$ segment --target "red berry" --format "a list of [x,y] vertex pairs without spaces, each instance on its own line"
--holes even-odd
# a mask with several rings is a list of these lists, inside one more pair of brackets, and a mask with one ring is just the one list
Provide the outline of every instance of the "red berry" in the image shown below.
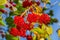
[[16,4],[13,3],[12,5],[15,7],[16,7]]
[[27,40],[33,40],[32,36],[30,35],[28,35],[26,36]]
[[48,14],[42,14],[39,19],[39,21],[42,25],[42,23],[47,24],[50,22],[50,18]]
[[23,2],[23,7],[26,7],[24,8],[31,6],[32,5],[32,1],[28,2],[30,1],[26,0]]
[[41,5],[40,4],[39,0],[38,2],[36,2],[37,5]]
[[5,7],[8,8],[10,6],[7,4],[5,4]]
[[15,7],[16,7],[16,4],[14,2],[10,2],[11,5]]
[[0,12],[5,13],[7,13],[7,11],[3,9],[0,9]]
[[29,24],[24,23],[26,24],[23,25],[24,29],[29,30],[31,30],[33,27]]
[[22,5],[24,5],[22,6],[26,8],[28,5],[28,1],[24,1]]
[[31,9],[28,11],[33,12],[33,8],[29,8]]
[[24,22],[25,24],[23,17],[19,16],[15,16],[14,18],[14,22],[16,25],[21,27],[22,25],[23,27]]
[[31,6],[32,5],[32,1],[30,2],[29,2],[28,6]]
[[20,32],[19,36],[24,37],[26,37],[26,30],[23,28],[22,28],[18,31]]
[[19,32],[16,28],[11,28],[10,30],[10,34],[14,36],[18,36]]
[[13,4],[13,2],[8,2],[11,4]]
[[13,7],[12,6],[8,7],[11,9],[9,10],[13,10]]
[[33,14],[28,14],[27,20],[31,23],[33,22],[37,22],[38,18],[38,15],[31,13]]

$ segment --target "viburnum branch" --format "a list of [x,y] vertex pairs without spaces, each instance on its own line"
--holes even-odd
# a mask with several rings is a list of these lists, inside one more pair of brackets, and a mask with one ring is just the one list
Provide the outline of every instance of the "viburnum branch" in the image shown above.
[[29,12],[29,9],[34,7],[34,9],[35,7],[38,12],[36,5],[37,4],[34,4],[31,6],[22,13],[21,16],[23,16],[28,10]]
[[21,15],[22,16],[31,8],[29,8],[25,10]]
[[22,16],[33,6],[35,5],[33,5],[31,6],[22,13],[21,16]]

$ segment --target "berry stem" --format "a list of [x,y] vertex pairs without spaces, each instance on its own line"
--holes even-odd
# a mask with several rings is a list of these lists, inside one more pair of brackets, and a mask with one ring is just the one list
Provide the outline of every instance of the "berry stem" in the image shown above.
[[33,8],[37,8],[35,6],[37,5],[35,4],[34,4],[31,6],[22,13],[21,16],[25,16],[23,15],[28,11],[29,11],[30,8],[35,7]]
[[23,15],[32,7],[30,7],[24,11],[21,15],[21,16],[25,16]]

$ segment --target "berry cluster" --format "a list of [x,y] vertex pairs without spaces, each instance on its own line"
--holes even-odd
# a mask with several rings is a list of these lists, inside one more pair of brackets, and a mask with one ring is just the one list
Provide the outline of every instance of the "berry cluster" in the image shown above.
[[33,22],[37,22],[38,18],[39,18],[38,15],[37,15],[33,13],[32,14],[28,14],[27,20],[31,23]]
[[42,14],[39,19],[39,21],[42,25],[42,23],[47,24],[50,22],[50,18],[48,14]]
[[6,9],[7,8],[10,8],[11,6],[16,7],[16,4],[13,2],[9,2],[9,4],[5,4]]
[[32,1],[26,0],[23,2],[23,7],[26,7],[24,8],[31,6],[32,5]]
[[31,35],[27,35],[26,38],[27,36],[27,40],[33,40],[33,39]]
[[[31,24],[28,24],[24,22],[24,18],[20,16],[15,16],[14,19],[14,23],[16,26],[16,28],[12,28],[10,31],[10,34],[14,35],[12,36],[17,36],[26,37],[26,30],[30,30],[34,27],[31,27]],[[22,32],[22,30],[23,30],[23,31]]]
[[40,16],[41,15],[37,15],[33,13],[32,14],[28,14],[27,20],[31,23],[34,22],[39,22],[40,24],[45,23],[43,24],[48,24],[50,22],[50,18],[48,14],[44,14],[44,13]]
[[25,8],[30,6],[35,3],[38,5],[40,5],[40,4],[39,0],[38,2],[34,2],[31,0],[27,0],[23,1],[22,5],[23,3],[23,7],[25,7]]
[[[40,16],[36,14],[32,13],[30,14],[28,14],[27,19],[27,21],[30,23],[25,23],[24,18],[20,16],[15,16],[14,19],[14,23],[16,26],[16,28],[11,28],[10,33],[11,34],[14,36],[19,36],[26,37],[26,30],[30,30],[34,27],[31,26],[31,23],[36,22],[34,23],[39,22],[40,24],[45,23],[43,24],[48,24],[50,21],[50,16],[49,18],[48,14],[44,14],[44,13]],[[23,31],[22,32],[22,30],[23,30]]]

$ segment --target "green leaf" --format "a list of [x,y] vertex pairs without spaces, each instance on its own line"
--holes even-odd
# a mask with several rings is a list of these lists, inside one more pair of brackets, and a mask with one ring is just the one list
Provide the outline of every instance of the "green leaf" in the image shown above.
[[6,40],[19,40],[19,38],[17,37],[15,37],[9,34],[6,34]]
[[7,22],[5,23],[9,26],[7,27],[16,27],[14,23],[14,21],[12,17],[7,17],[5,21]]
[[55,18],[51,18],[49,25],[50,24],[57,23],[59,21]]
[[10,12],[9,15],[10,16],[14,16],[15,15],[14,12]]
[[45,7],[44,6],[43,11],[47,10],[49,9]]
[[0,5],[0,9],[5,8],[5,6],[4,5]]
[[0,26],[5,26],[6,25],[1,19],[0,22]]
[[51,5],[51,3],[49,1],[47,4]]
[[54,17],[53,22],[57,23],[59,21],[55,18]]
[[19,3],[16,7],[19,12],[24,12],[26,8],[23,7],[21,3]]
[[19,0],[13,0],[17,5],[19,2]]
[[53,11],[54,10],[50,10],[48,14],[48,15],[53,16],[54,16]]

